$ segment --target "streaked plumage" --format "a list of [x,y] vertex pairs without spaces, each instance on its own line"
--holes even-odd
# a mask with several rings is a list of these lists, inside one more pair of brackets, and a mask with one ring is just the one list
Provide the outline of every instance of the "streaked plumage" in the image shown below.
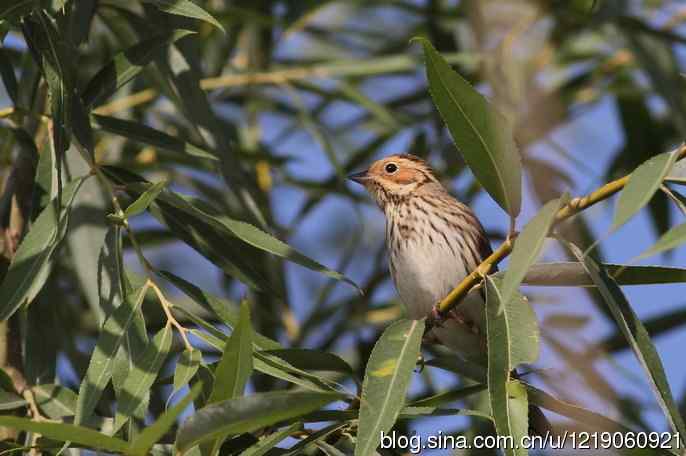
[[[386,241],[389,259],[389,268],[400,297],[410,318],[418,319],[429,315],[435,305],[444,297],[492,251],[480,222],[470,209],[450,195],[441,184],[425,161],[412,155],[393,155],[376,162],[365,172],[351,177],[364,185],[386,216]],[[450,347],[469,359],[483,359],[485,344],[483,335],[484,304],[481,292],[475,291],[451,314],[443,326],[434,328],[431,334],[439,342]]]
[[[436,178],[426,161],[411,155],[393,155],[375,162],[367,171],[349,177],[364,185],[386,216],[386,239],[390,271],[401,299],[410,318],[419,319],[430,315],[435,305],[442,299],[492,252],[482,226],[470,208],[453,198]],[[485,313],[484,295],[480,289],[473,289],[459,305],[451,311],[441,325],[433,327],[427,337],[452,349],[467,359],[484,364],[486,360]],[[551,428],[545,416],[536,405],[529,405],[529,433],[543,435]]]

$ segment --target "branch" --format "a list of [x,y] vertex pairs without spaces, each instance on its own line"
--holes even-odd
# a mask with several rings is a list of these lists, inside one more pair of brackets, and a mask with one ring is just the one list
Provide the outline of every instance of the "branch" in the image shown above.
[[[488,272],[511,253],[514,245],[514,239],[510,238],[502,244],[474,270],[459,283],[441,302],[437,304],[436,309],[440,315],[445,315],[461,301],[473,287],[480,283]],[[608,183],[587,195],[583,197],[575,198],[558,210],[551,230],[562,222],[603,200],[607,199],[624,188],[629,179],[630,174]],[[683,159],[686,155],[686,144],[682,144],[677,150],[677,160]]]

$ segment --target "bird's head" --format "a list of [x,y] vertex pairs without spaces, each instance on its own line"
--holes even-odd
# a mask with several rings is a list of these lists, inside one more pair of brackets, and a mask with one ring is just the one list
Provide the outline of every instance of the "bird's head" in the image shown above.
[[422,159],[413,155],[403,154],[386,157],[373,163],[368,170],[347,176],[352,180],[363,185],[379,205],[383,209],[388,202],[397,203],[420,191],[424,186],[428,185],[433,189],[442,189],[441,185],[427,163]]

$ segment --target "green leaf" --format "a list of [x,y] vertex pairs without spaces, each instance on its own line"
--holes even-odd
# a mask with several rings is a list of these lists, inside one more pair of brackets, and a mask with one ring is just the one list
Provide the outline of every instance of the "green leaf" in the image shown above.
[[671,229],[662,235],[654,245],[637,257],[639,259],[647,257],[676,248],[686,242],[686,223],[671,228]]
[[146,427],[141,434],[136,437],[131,446],[125,453],[134,456],[144,456],[148,454],[153,445],[160,441],[163,437],[175,423],[177,418],[199,395],[202,390],[202,383],[197,383],[183,399],[166,411],[151,425]]
[[612,226],[612,230],[615,230],[622,226],[647,204],[658,190],[664,179],[671,169],[678,155],[677,151],[671,151],[654,156],[642,164],[632,172],[626,185],[620,194],[615,212]]
[[41,434],[42,436],[59,441],[68,441],[91,448],[116,453],[124,452],[128,448],[128,444],[122,440],[112,437],[84,427],[68,424],[44,422],[37,422],[29,419],[9,416],[0,416],[0,425],[19,430]]
[[28,404],[27,401],[18,395],[12,392],[4,391],[0,391],[0,411],[14,410],[15,409],[26,406]]
[[118,402],[114,428],[118,431],[125,422],[136,414],[142,406],[146,404],[144,397],[149,391],[158,375],[170,351],[173,334],[172,326],[168,324],[159,331],[151,341],[147,348],[135,362],[132,370],[130,370],[122,387],[122,393]]
[[226,33],[226,31],[220,23],[211,15],[203,9],[192,2],[188,0],[143,0],[144,3],[149,3],[157,6],[160,10],[170,14],[178,15],[201,20],[209,23]]
[[164,189],[168,183],[167,181],[161,181],[154,184],[150,184],[146,190],[132,203],[128,206],[124,212],[124,217],[129,218],[142,213],[146,210]]
[[446,61],[425,38],[415,38],[424,48],[429,89],[435,105],[448,128],[454,141],[476,178],[501,207],[513,217],[519,214],[521,206],[521,162],[513,136],[513,130],[508,120],[465,80],[452,69]]
[[[535,264],[530,267],[523,281],[526,284],[536,286],[550,286],[595,287],[593,280],[588,276],[582,263],[576,262],[552,262]],[[634,285],[675,283],[686,282],[686,269],[663,266],[640,266],[613,264],[602,264],[619,285]],[[504,277],[505,271],[493,275],[497,277]]]
[[116,54],[111,61],[100,70],[88,83],[82,94],[83,103],[88,107],[96,106],[116,92],[120,88],[137,76],[159,51],[170,44],[195,32],[187,30],[174,30],[173,32],[151,38],[141,42],[127,49]]
[[[104,285],[99,279],[107,280],[104,275],[100,275],[99,261],[100,251],[104,244],[108,230],[105,218],[106,210],[109,202],[103,193],[100,183],[95,179],[90,179],[83,184],[74,200],[70,223],[72,227],[66,237],[66,241],[73,261],[73,266],[81,291],[85,297],[91,311],[97,317],[99,326],[104,322],[105,317],[113,308],[102,307],[99,291],[99,286]],[[88,164],[77,154],[66,154],[65,163],[71,176],[89,175],[90,171]],[[50,155],[46,149],[41,154]]]
[[296,422],[276,432],[274,432],[262,438],[256,443],[243,451],[241,452],[242,456],[262,456],[266,454],[279,443],[286,438],[303,428],[302,423]]
[[123,302],[109,317],[103,326],[79,390],[75,420],[75,424],[80,424],[92,414],[105,388],[111,379],[115,355],[122,344],[128,329],[145,297],[148,287],[147,283],[133,293],[128,294]]
[[432,396],[412,402],[408,406],[417,407],[430,407],[439,406],[443,404],[452,402],[478,393],[488,388],[486,384],[479,384],[465,387],[436,394]]
[[[231,242],[239,240],[244,250],[245,244],[288,260],[337,280],[341,280],[359,289],[353,281],[341,274],[326,267],[295,250],[291,246],[250,224],[230,218],[209,204],[186,197],[172,191],[166,190],[161,193],[151,207],[151,213],[179,234],[185,230],[190,236],[185,238],[190,245],[195,245],[200,252],[207,255],[211,260],[228,248]],[[253,287],[257,287],[257,283],[267,281],[256,276],[249,263],[242,263],[239,268],[226,272],[232,275],[238,274],[238,279]],[[131,182],[131,176],[126,177],[117,171],[115,178],[121,181],[128,181],[127,190],[134,195],[139,195],[147,189],[145,185],[139,182]],[[209,243],[216,238],[224,247],[220,253]],[[233,255],[230,260],[232,265],[245,255],[244,251],[241,255]],[[189,232],[194,227],[197,231]]]
[[63,386],[52,384],[35,385],[31,388],[37,405],[45,415],[52,419],[60,419],[64,417],[73,416],[75,413],[77,401],[77,396],[75,392],[68,388]]
[[648,376],[658,403],[662,409],[672,430],[679,433],[683,440],[686,436],[686,428],[670,390],[662,362],[656,349],[651,340],[649,335],[642,322],[634,312],[618,285],[607,273],[605,268],[588,255],[584,256],[578,247],[572,244],[567,244],[570,249],[580,262],[583,262],[587,272],[598,288],[619,328],[629,343],[640,364]]
[[[10,56],[7,50],[3,49],[1,44],[2,40],[0,37],[0,77],[1,77],[7,93],[15,106],[17,105],[18,97],[18,85],[13,65],[10,59]],[[0,16],[2,16],[1,12]]]
[[552,200],[546,203],[536,216],[529,221],[515,241],[514,248],[508,264],[508,268],[502,283],[502,299],[505,303],[511,300],[515,291],[518,289],[529,268],[538,257],[542,249],[545,240],[555,219],[556,214],[560,207],[564,198]]
[[2,5],[0,5],[0,18],[7,19],[12,21],[18,18],[28,14],[41,5],[41,0],[4,0]]
[[78,178],[66,185],[62,193],[62,204],[57,203],[57,198],[47,205],[37,218],[24,238],[18,248],[11,264],[0,287],[0,320],[6,320],[16,312],[23,304],[31,302],[44,285],[50,266],[50,261],[57,250],[67,230],[71,206],[84,178]]
[[202,361],[202,352],[196,348],[192,350],[184,350],[177,361],[173,379],[173,390],[174,392],[179,390],[190,381],[197,371]]
[[337,372],[349,374],[353,374],[353,370],[351,366],[337,355],[330,353],[317,350],[296,348],[288,348],[286,349],[270,350],[262,352],[280,358],[299,369],[307,370]]
[[273,391],[228,400],[205,407],[189,418],[181,427],[178,432],[175,445],[179,452],[184,453],[199,443],[210,440],[223,435],[234,435],[246,432],[252,432],[267,426],[306,414],[342,398],[341,394],[329,393]]
[[149,145],[178,154],[186,154],[191,156],[210,160],[217,161],[218,157],[213,153],[189,143],[169,135],[163,132],[140,123],[108,116],[92,115],[92,119],[96,128],[124,137],[134,141]]
[[[503,436],[512,436],[516,439],[517,427],[513,424],[519,420],[511,406],[508,394],[508,387],[510,383],[510,373],[515,364],[512,354],[512,343],[514,339],[511,335],[512,328],[507,318],[508,302],[504,302],[498,285],[493,278],[486,276],[486,309],[487,313],[486,324],[488,359],[488,389],[489,401],[497,434]],[[519,452],[512,448],[505,448],[505,455],[527,454],[526,450]]]
[[241,306],[239,323],[234,329],[231,335],[227,340],[222,356],[214,372],[215,376],[215,381],[212,392],[208,401],[208,405],[217,402],[242,396],[246,385],[253,369],[252,355],[253,333],[250,317],[250,309],[248,301],[242,301]]
[[401,320],[388,327],[374,346],[366,367],[361,396],[357,442],[355,448],[355,456],[365,456],[373,454],[379,443],[379,434],[391,429],[404,405],[406,393],[420,352],[420,347],[425,324],[423,320]]

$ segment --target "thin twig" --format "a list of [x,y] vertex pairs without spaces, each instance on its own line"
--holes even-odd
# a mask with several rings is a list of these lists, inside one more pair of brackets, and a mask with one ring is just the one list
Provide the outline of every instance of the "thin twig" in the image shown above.
[[158,298],[162,308],[166,315],[168,324],[170,324],[178,330],[180,334],[185,346],[188,351],[192,351],[193,348],[188,339],[187,335],[188,329],[181,325],[172,314],[171,309],[174,305],[167,300],[159,287],[149,278],[149,285],[155,292]]

